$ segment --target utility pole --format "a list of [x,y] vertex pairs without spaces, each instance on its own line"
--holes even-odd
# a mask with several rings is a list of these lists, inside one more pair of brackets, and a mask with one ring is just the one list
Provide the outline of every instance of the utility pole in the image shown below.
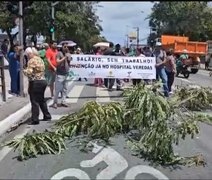
[[139,27],[136,27],[137,31],[137,50],[139,46]]
[[24,88],[23,73],[23,63],[24,57],[23,53],[24,55],[23,39],[23,1],[19,1],[19,45],[21,46],[22,50],[20,52],[20,96],[24,97]]
[[126,38],[126,46],[128,49],[129,45],[129,38],[127,33]]
[[[55,5],[56,5],[60,2],[58,1],[57,1],[53,3],[52,1],[51,6],[51,17],[54,22],[55,19]],[[55,32],[56,31],[52,32],[52,40],[55,40]]]
[[[51,17],[54,22],[55,17],[54,16],[55,12],[54,3],[51,3],[51,9],[52,7],[51,12]],[[52,40],[55,40],[55,32],[52,32]]]

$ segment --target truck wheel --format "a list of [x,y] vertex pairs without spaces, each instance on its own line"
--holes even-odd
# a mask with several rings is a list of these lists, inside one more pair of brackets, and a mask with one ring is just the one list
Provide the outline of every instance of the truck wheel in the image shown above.
[[198,69],[191,69],[191,72],[192,74],[196,74],[198,71]]

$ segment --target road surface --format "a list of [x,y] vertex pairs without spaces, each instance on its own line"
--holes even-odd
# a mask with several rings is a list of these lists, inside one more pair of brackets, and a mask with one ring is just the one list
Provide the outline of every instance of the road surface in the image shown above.
[[[126,144],[126,138],[120,134],[112,138],[111,139],[112,145],[105,147],[99,146],[94,142],[95,148],[91,151],[86,152],[80,151],[80,148],[76,142],[67,142],[68,149],[59,155],[45,155],[25,161],[21,162],[16,159],[18,152],[13,152],[10,148],[6,147],[0,150],[0,179],[61,179],[65,178],[82,179],[210,179],[212,176],[212,158],[211,154],[212,150],[212,145],[210,137],[212,136],[211,126],[200,123],[200,133],[193,141],[188,138],[180,143],[180,146],[175,147],[176,152],[183,156],[189,156],[194,155],[197,153],[202,153],[208,164],[204,167],[187,167],[183,166],[167,167],[158,166],[153,167],[149,162],[132,155]],[[88,82],[81,82],[75,81],[69,88],[70,91],[68,101],[70,104],[70,108],[49,109],[54,119],[50,122],[42,122],[37,126],[32,126],[25,124],[22,125],[17,129],[1,139],[1,141],[8,140],[14,137],[22,136],[28,132],[30,132],[34,129],[41,131],[52,126],[54,122],[62,116],[71,112],[78,111],[86,101],[95,100],[102,103],[108,102],[112,100],[119,101],[121,100],[120,96],[121,92],[117,91],[109,92],[105,89],[97,88],[92,85],[93,81],[89,80]],[[188,84],[206,86],[211,86],[212,79],[209,77],[207,72],[202,70],[198,74],[192,75],[188,79],[178,78],[175,80],[175,84],[180,86]]]

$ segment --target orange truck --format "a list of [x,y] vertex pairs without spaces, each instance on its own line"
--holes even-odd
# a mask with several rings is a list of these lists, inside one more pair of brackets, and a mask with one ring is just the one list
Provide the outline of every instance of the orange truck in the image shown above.
[[163,49],[166,50],[170,49],[171,47],[174,51],[175,55],[179,55],[182,54],[184,49],[188,50],[187,51],[188,56],[190,57],[190,61],[188,61],[191,69],[191,73],[197,73],[200,67],[200,56],[204,56],[207,54],[208,48],[208,43],[204,42],[191,41],[190,42],[188,37],[178,36],[162,35],[160,40],[162,44]]

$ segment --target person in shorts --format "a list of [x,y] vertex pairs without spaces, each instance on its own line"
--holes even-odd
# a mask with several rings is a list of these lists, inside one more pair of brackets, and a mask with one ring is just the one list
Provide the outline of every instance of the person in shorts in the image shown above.
[[55,41],[51,41],[49,44],[50,47],[46,50],[46,58],[48,62],[48,68],[46,72],[46,77],[47,83],[50,88],[51,97],[54,97],[54,86],[56,75],[56,70],[57,64],[56,57],[58,53],[57,47],[57,43]]

